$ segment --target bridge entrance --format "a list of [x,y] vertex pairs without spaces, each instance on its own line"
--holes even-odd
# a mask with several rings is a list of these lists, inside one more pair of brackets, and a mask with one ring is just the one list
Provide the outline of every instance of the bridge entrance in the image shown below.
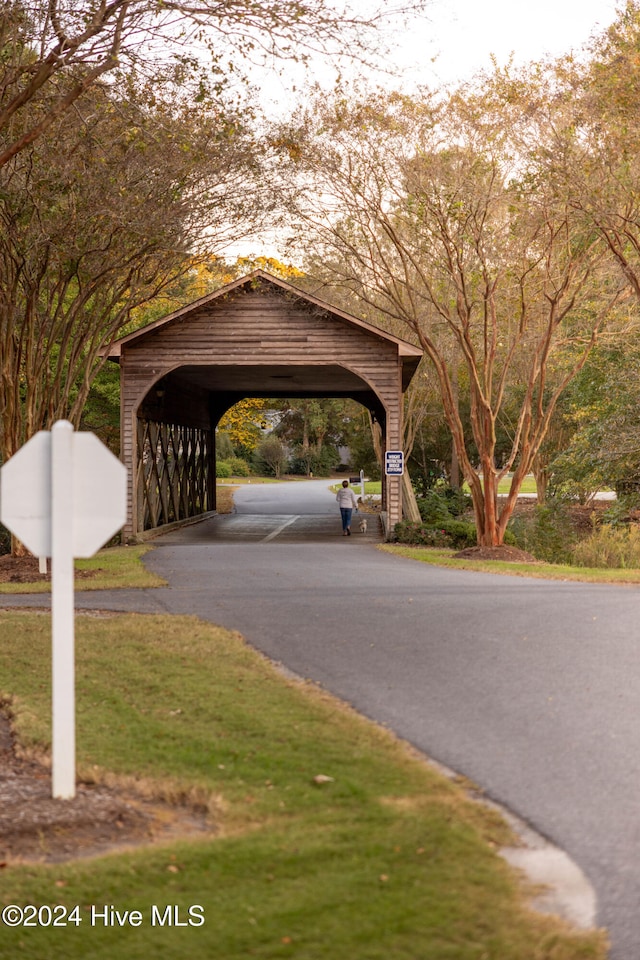
[[[379,427],[383,451],[402,449],[402,398],[423,354],[420,349],[259,270],[115,342],[109,356],[120,364],[122,457],[129,474],[128,516],[124,532],[126,540],[140,539],[216,512],[215,429],[224,412],[245,397],[290,398],[305,397],[352,398],[368,408]],[[381,508],[389,531],[402,516],[401,477],[384,478]]]

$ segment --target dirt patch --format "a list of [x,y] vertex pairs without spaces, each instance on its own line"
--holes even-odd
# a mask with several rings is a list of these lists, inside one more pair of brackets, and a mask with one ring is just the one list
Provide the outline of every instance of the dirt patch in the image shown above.
[[70,800],[53,799],[51,795],[51,771],[42,763],[17,757],[9,719],[0,713],[0,867],[6,867],[13,863],[30,862],[52,863],[93,856],[131,847],[163,842],[197,833],[214,833],[214,827],[206,813],[189,808],[174,806],[161,801],[143,799],[102,785],[79,782],[75,798]]
[[[32,556],[15,557],[8,554],[0,556],[0,583],[28,583],[51,580],[50,565],[48,574],[39,574],[39,559]],[[75,570],[75,579],[92,579],[101,570]]]
[[505,545],[487,547],[483,546],[476,546],[464,549],[454,554],[454,558],[463,558],[477,560],[495,560],[507,562],[520,563],[537,563],[538,561],[529,553],[516,547]]
[[238,489],[237,486],[222,484],[218,483],[216,487],[216,512],[219,514],[229,514],[233,513],[234,507],[234,501],[233,497],[234,491]]

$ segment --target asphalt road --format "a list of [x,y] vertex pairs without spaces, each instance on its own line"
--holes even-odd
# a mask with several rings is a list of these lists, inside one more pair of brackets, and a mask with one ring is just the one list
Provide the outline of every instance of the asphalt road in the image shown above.
[[[281,483],[253,484],[249,483],[238,487],[234,494],[234,502],[238,514],[263,515],[268,514],[313,515],[332,515],[340,519],[339,509],[335,500],[335,495],[329,490],[330,481],[325,478],[308,481],[296,481]],[[353,488],[359,495],[359,485]]]
[[[168,579],[171,588],[127,593],[77,594],[77,606],[191,613],[240,631],[251,644],[298,674],[314,679],[367,715],[387,725],[429,755],[465,775],[563,849],[580,865],[598,895],[598,922],[610,930],[613,960],[640,959],[640,813],[640,590],[636,588],[523,579],[440,569],[390,556],[340,534],[338,520],[335,540],[280,542],[278,537],[242,543],[206,541],[194,526],[191,543],[185,533],[158,539],[147,565]],[[286,516],[294,484],[260,492],[272,500],[269,510]],[[317,491],[327,515],[337,508],[318,482]],[[247,487],[238,502],[238,512],[249,510]],[[1,606],[24,602],[7,596]],[[302,498],[294,513],[302,513]]]

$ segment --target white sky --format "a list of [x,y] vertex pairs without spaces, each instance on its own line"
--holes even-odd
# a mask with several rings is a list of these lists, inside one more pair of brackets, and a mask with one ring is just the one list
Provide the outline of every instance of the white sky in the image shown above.
[[[398,47],[393,57],[395,64],[402,68],[402,79],[394,82],[406,88],[414,84],[436,87],[468,79],[481,70],[490,68],[493,54],[500,66],[505,65],[513,54],[514,63],[523,63],[578,50],[594,32],[601,32],[614,21],[618,4],[615,0],[476,0],[432,0],[427,16],[414,22],[410,30],[395,38]],[[253,81],[261,90],[261,101],[266,113],[285,115],[290,111],[296,98],[295,87],[299,92],[304,86],[305,78],[301,69],[290,64],[285,66],[280,77],[257,70],[253,75]],[[242,254],[264,254],[279,257],[278,244],[265,238],[263,242],[249,241],[239,244]],[[331,85],[335,76],[321,69],[316,78]],[[370,0],[354,0],[364,5]],[[385,84],[395,83],[387,77]]]
[[[428,83],[433,76],[445,83],[467,78],[481,69],[490,67],[490,57],[494,53],[500,65],[504,65],[513,53],[517,62],[525,62],[541,58],[546,54],[558,55],[579,48],[594,31],[606,28],[615,18],[617,3],[612,0],[485,0],[433,0],[427,20],[404,45],[408,56]],[[427,62],[435,55],[436,63]]]
[[[393,62],[401,68],[405,84],[436,86],[451,84],[467,79],[482,69],[491,69],[491,55],[503,66],[512,55],[517,64],[580,49],[594,31],[605,29],[615,19],[617,0],[481,0],[432,0],[425,16],[413,22],[409,30],[394,37]],[[303,71],[289,63],[279,79],[270,73],[260,77],[260,71],[254,72],[254,80],[263,92],[262,101],[267,110],[287,112],[291,105],[293,88],[304,86]],[[368,0],[354,0],[365,9]],[[331,84],[332,76],[326,71],[327,84]]]

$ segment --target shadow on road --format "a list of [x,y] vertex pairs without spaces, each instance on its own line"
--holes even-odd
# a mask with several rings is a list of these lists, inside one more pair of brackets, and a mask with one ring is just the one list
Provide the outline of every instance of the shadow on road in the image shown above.
[[352,537],[343,538],[339,516],[272,514],[243,514],[218,515],[159,536],[153,541],[157,545],[190,545],[212,543],[239,543],[246,542],[315,544],[345,539],[351,544],[377,543],[383,541],[381,522],[377,515],[366,515],[367,532],[360,532],[360,523],[364,515],[355,515],[352,524]]

